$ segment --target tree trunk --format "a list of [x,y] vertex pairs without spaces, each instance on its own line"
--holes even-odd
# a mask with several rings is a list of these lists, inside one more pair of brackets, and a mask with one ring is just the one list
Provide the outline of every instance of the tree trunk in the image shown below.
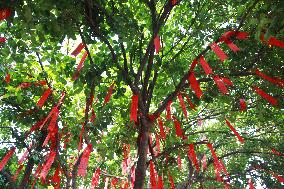
[[141,123],[140,138],[137,140],[140,140],[138,148],[138,159],[137,166],[135,172],[135,178],[134,189],[143,189],[144,187],[146,173],[147,165],[146,166],[147,158],[148,145],[149,133],[149,129],[151,125],[151,122],[144,117],[142,117],[141,119]]

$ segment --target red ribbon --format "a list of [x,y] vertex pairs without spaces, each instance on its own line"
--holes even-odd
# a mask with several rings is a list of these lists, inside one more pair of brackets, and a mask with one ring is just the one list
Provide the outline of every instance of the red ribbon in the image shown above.
[[263,33],[260,37],[260,40],[263,42],[268,44],[269,45],[275,46],[280,48],[284,48],[284,42],[273,37],[271,37],[267,40],[269,41],[265,41]]
[[200,56],[200,57],[199,61],[206,75],[213,74],[213,72],[209,65],[206,61],[203,56]]
[[272,78],[263,73],[257,69],[256,68],[256,73],[255,71],[256,75],[257,75],[262,78],[270,82],[279,86],[284,87],[284,80],[279,79],[275,78]]
[[56,189],[60,189],[60,184],[61,180],[60,173],[60,166],[58,166],[55,171],[53,176],[52,176],[51,180],[53,183],[54,188]]
[[158,184],[157,189],[164,189],[163,179],[162,175],[158,175]]
[[268,102],[274,106],[277,106],[278,102],[277,100],[270,95],[266,93],[258,87],[257,86],[253,86],[253,88],[255,91],[257,93],[263,98],[267,100]]
[[23,169],[24,165],[23,164],[19,166],[14,175],[14,176],[11,178],[15,181],[18,175],[21,171]]
[[8,72],[5,77],[5,81],[8,85],[10,83],[11,79],[10,78],[10,74]]
[[242,111],[246,111],[247,107],[245,100],[246,99],[240,99],[240,110]]
[[22,164],[26,158],[29,152],[30,147],[31,149],[32,144],[30,144],[30,146],[28,148],[24,153],[18,162],[18,164]]
[[88,144],[86,148],[84,149],[81,159],[80,163],[78,167],[78,176],[83,176],[83,178],[86,174],[86,171],[90,155],[90,154],[92,151],[92,144]]
[[150,167],[150,177],[151,189],[157,189],[156,177],[156,173],[154,172],[156,172],[154,166],[154,164],[151,159],[149,163]]
[[175,128],[176,134],[178,137],[183,137],[183,130],[181,128],[180,123],[174,115],[173,117],[174,124]]
[[171,119],[171,105],[172,101],[168,101],[167,103],[166,110],[166,119],[169,120]]
[[8,8],[3,8],[5,9],[0,9],[0,20],[3,20],[7,18],[11,15],[11,10]]
[[189,144],[189,148],[188,155],[189,159],[191,160],[195,167],[198,173],[200,170],[200,168],[198,162],[197,157],[194,150],[194,144],[190,143],[192,144]]
[[34,176],[34,179],[31,189],[33,189],[35,185],[38,178],[39,174],[42,169],[42,166],[43,165],[39,164],[33,176]]
[[210,150],[213,157],[214,163],[213,161],[214,169],[216,176],[217,181],[222,181],[222,178],[220,176],[221,169],[221,165],[220,164],[217,156],[215,152],[211,143],[208,143],[207,146]]
[[92,122],[93,123],[96,117],[96,115],[93,108],[92,108],[90,122]]
[[227,87],[226,86],[219,76],[215,75],[214,77],[213,75],[213,78],[217,86],[221,93],[222,92],[224,94],[228,94],[229,93]]
[[190,109],[195,110],[196,110],[195,106],[191,101],[188,95],[186,93],[186,99],[189,105],[190,105]]
[[[93,174],[91,184],[91,189],[93,189],[99,185],[100,171],[100,169],[99,166]],[[117,181],[116,183],[113,185],[116,185]]]
[[161,151],[160,148],[160,143],[159,138],[157,134],[155,134],[156,144],[157,152],[156,156],[161,153],[159,152]]
[[109,88],[106,96],[104,100],[103,106],[109,102],[113,92],[114,84],[114,82]]
[[210,46],[211,48],[220,59],[222,62],[227,59],[228,59],[228,56],[223,52],[225,51],[221,51],[223,50],[214,42],[210,44]]
[[161,47],[160,40],[159,36],[157,34],[156,37],[154,39],[154,43],[156,54],[158,53]]
[[196,66],[198,62],[196,59],[194,59],[190,66],[189,71],[189,72],[193,72],[193,71]]
[[163,123],[162,119],[159,117],[158,118],[158,123],[160,131],[160,135],[163,140],[167,139],[166,138],[166,135],[164,130]]
[[232,81],[228,78],[224,77],[221,77],[221,79],[225,84],[229,86],[233,86],[233,85]]
[[239,47],[233,43],[230,39],[225,39],[224,41],[227,45],[232,51],[236,52],[240,51]]
[[229,173],[228,173],[226,168],[222,160],[220,159],[219,163],[221,167],[222,168],[224,173],[225,173],[227,177],[230,177]]
[[77,69],[72,78],[74,81],[78,78],[80,70],[81,70],[84,64],[84,62],[86,58],[88,55],[87,50],[83,55],[77,67]]
[[70,54],[76,57],[81,51],[85,46],[85,44],[81,43],[76,47],[76,49]]
[[222,41],[225,39],[228,39],[234,35],[235,35],[236,38],[242,40],[244,40],[248,38],[249,37],[249,33],[245,32],[237,31],[239,32],[233,31],[230,31],[226,32],[223,34],[221,39],[219,40]]
[[201,161],[202,161],[202,168],[204,171],[207,167],[206,154],[204,154]]
[[134,188],[135,178],[135,168],[134,164],[131,168],[130,172],[131,180],[132,188]]
[[202,90],[200,88],[198,81],[197,81],[195,76],[194,73],[195,72],[190,72],[189,74],[189,78],[188,78],[190,85],[191,89],[195,92],[196,96],[200,99],[200,98],[202,95]]
[[44,147],[48,142],[50,138],[51,139],[53,144],[52,144],[54,148],[55,146],[56,145],[54,141],[56,141],[56,134],[58,133],[57,120],[59,114],[59,110],[57,109],[56,108],[53,114],[53,117],[52,117],[48,127],[48,130],[49,132],[42,146]]
[[0,164],[0,172],[2,170],[7,163],[10,158],[11,158],[14,153],[16,148],[14,147],[12,147],[7,153],[1,161]]
[[244,140],[239,134],[236,130],[227,119],[226,122],[226,123],[233,132],[237,137],[240,142],[243,143],[244,141]]
[[49,87],[43,94],[37,103],[37,107],[40,108],[41,108],[49,96],[52,92],[52,91]]
[[45,181],[46,175],[47,175],[49,170],[50,170],[52,164],[53,164],[55,156],[56,156],[56,152],[55,151],[51,151],[48,158],[46,162],[43,166],[40,174],[40,178],[44,181]]
[[184,115],[187,120],[187,112],[183,97],[182,97],[181,93],[179,93],[177,94],[180,104],[180,105],[182,109]]
[[253,184],[252,179],[248,179],[249,189],[255,189],[254,185]]
[[130,121],[132,121],[137,122],[137,118],[138,104],[138,95],[135,95],[135,93],[132,97],[131,109],[130,116]]
[[171,0],[171,2],[173,6],[177,4],[177,0]]
[[[119,180],[118,178],[113,178],[111,182],[111,188],[116,188],[116,186]],[[92,189],[93,189],[93,188],[92,187]]]
[[271,150],[273,154],[274,154],[281,157],[282,156],[284,156],[284,154],[280,152],[273,148]]
[[0,38],[0,43],[5,43],[6,39],[7,38],[1,37]]
[[168,172],[169,176],[170,184],[171,185],[171,189],[175,189],[174,181],[172,176],[171,176],[170,172]]

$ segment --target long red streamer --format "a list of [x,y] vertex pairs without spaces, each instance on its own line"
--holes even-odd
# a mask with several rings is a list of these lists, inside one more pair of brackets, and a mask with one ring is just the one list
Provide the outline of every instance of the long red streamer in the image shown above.
[[56,152],[55,151],[51,151],[48,158],[46,162],[43,166],[41,171],[40,178],[44,181],[47,175],[49,170],[50,170],[52,164],[53,164],[56,154]]
[[213,74],[213,72],[209,65],[206,61],[203,56],[200,56],[200,57],[199,61],[206,75]]
[[162,175],[158,175],[158,184],[157,189],[164,189],[163,179]]
[[214,42],[210,44],[210,46],[211,48],[220,59],[222,62],[227,59],[228,59],[228,57],[220,47]]
[[84,64],[84,62],[86,58],[88,55],[87,50],[83,55],[77,67],[77,69],[72,78],[74,81],[78,78],[80,70],[81,70]]
[[25,165],[21,164],[16,171],[13,177],[11,178],[15,181],[17,177],[23,168],[24,166]]
[[242,111],[246,111],[247,107],[245,100],[246,99],[240,99],[240,110]]
[[156,37],[154,39],[154,44],[156,53],[158,53],[160,50],[161,46],[160,42],[160,38],[157,34]]
[[7,163],[10,158],[11,158],[15,151],[15,147],[12,147],[7,153],[1,161],[0,164],[0,172],[2,170]]
[[180,105],[182,109],[184,115],[187,120],[188,115],[187,117],[187,112],[183,97],[182,97],[181,93],[177,93],[179,94],[177,95],[180,103]]
[[249,189],[255,189],[254,185],[253,184],[252,179],[248,179]]
[[202,95],[202,91],[197,80],[196,79],[196,78],[194,74],[194,72],[190,72],[189,74],[189,78],[188,78],[190,85],[191,89],[195,92],[196,96],[200,99],[200,98]]
[[168,101],[166,108],[166,119],[169,120],[171,119],[171,105],[172,101]]
[[197,157],[195,153],[194,146],[195,145],[191,143],[190,145],[189,143],[189,148],[188,155],[190,160],[191,160],[195,167],[198,173],[200,170],[200,168],[198,162]]
[[91,185],[91,189],[93,189],[99,185],[100,172],[100,168],[98,167],[94,173],[93,173]]
[[171,172],[168,172],[169,176],[170,183],[171,187],[171,189],[175,189],[175,186],[173,178],[170,173]]
[[78,167],[78,176],[83,176],[83,178],[86,174],[86,170],[87,168],[90,155],[90,154],[92,151],[92,144],[88,144],[86,148],[85,148],[83,153],[81,159],[80,163]]
[[80,43],[74,50],[71,54],[72,55],[76,57],[81,51],[85,46],[83,43]]
[[267,40],[269,41],[265,41],[263,33],[260,37],[261,41],[263,41],[263,42],[268,44],[269,45],[275,46],[280,48],[284,48],[284,42],[273,37],[271,37]]
[[195,106],[191,101],[188,95],[186,93],[186,99],[189,105],[190,105],[190,109],[195,110],[196,110]]
[[284,156],[284,154],[280,152],[273,148],[271,150],[273,154],[274,154],[281,157],[282,156]]
[[113,92],[114,84],[114,83],[109,87],[108,92],[104,100],[104,101],[103,105],[107,104],[109,102]]
[[284,80],[283,80],[276,78],[272,78],[258,70],[257,68],[255,73],[257,73],[255,74],[262,78],[270,82],[279,86],[284,87]]
[[173,117],[174,124],[175,128],[176,134],[178,137],[183,137],[183,131],[180,125],[180,123],[174,115]]
[[9,73],[7,73],[5,77],[5,81],[8,85],[10,83],[11,79],[11,77]]
[[226,123],[233,132],[237,137],[240,142],[243,143],[244,141],[244,140],[239,134],[236,130],[227,119],[226,122]]
[[153,160],[150,160],[150,165],[149,163],[150,167],[150,177],[151,189],[157,189],[156,176],[154,165],[155,164],[151,161]]
[[208,143],[207,146],[210,150],[213,157],[214,162],[213,162],[215,174],[216,174],[217,181],[222,181],[222,178],[220,176],[221,169],[221,165],[220,164],[217,156],[215,152],[211,143]]
[[231,40],[227,39],[224,40],[224,41],[227,45],[232,51],[236,52],[240,51],[239,47],[232,42]]
[[163,140],[167,139],[166,138],[166,135],[164,129],[163,122],[161,118],[159,116],[158,118],[158,123],[160,131],[160,135]]
[[207,167],[207,163],[206,158],[207,160],[206,155],[207,154],[204,154],[201,161],[202,161],[202,168],[204,171]]
[[213,78],[217,86],[221,93],[222,92],[224,94],[228,94],[229,93],[227,87],[226,86],[219,76],[215,75],[214,77],[213,75]]
[[137,118],[138,104],[138,95],[133,95],[132,98],[131,108],[130,117],[130,121],[132,121],[137,122]]
[[189,71],[189,72],[193,72],[194,69],[198,63],[197,59],[194,59],[190,66]]
[[179,170],[183,169],[182,168],[181,157],[179,153],[178,156],[177,161]]
[[233,86],[233,85],[232,81],[228,78],[224,77],[221,77],[221,79],[225,84],[229,86]]
[[8,8],[3,8],[5,9],[0,9],[0,20],[2,20],[8,18],[11,14],[11,10]]
[[267,100],[268,102],[274,106],[277,106],[278,102],[277,100],[270,95],[266,93],[258,87],[257,86],[253,86],[253,88],[255,91],[257,93],[263,98]]
[[37,107],[40,108],[41,108],[49,96],[52,92],[52,91],[49,87],[43,94],[37,103]]

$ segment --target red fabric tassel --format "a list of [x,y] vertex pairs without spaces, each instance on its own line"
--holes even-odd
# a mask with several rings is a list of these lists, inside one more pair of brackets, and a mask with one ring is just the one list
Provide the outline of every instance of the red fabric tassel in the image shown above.
[[2,170],[7,163],[10,158],[11,158],[14,153],[16,148],[14,147],[12,147],[7,153],[1,161],[0,164],[0,172]]
[[179,153],[178,156],[177,161],[179,170],[181,170],[182,169],[181,158]]
[[174,125],[175,127],[176,135],[179,137],[183,137],[183,130],[181,128],[180,123],[177,119],[177,118],[173,116]]
[[131,110],[130,117],[130,121],[138,122],[137,121],[137,117],[138,105],[138,95],[133,95],[132,97]]
[[240,99],[240,110],[242,111],[246,111],[247,107],[245,100],[246,99]]
[[10,78],[10,74],[8,72],[5,77],[5,81],[8,85],[10,83],[11,79]]
[[40,108],[41,108],[49,96],[52,92],[52,91],[49,87],[43,94],[37,103],[37,107]]
[[194,72],[190,72],[189,74],[189,78],[188,78],[190,85],[191,89],[195,92],[196,96],[200,99],[200,98],[202,95],[202,91],[197,80],[196,79],[196,78],[194,74]]
[[274,106],[277,106],[278,102],[277,100],[270,95],[266,93],[262,90],[256,86],[253,86],[253,88],[255,91],[257,93],[263,98],[267,100],[268,102]]
[[267,45],[275,46],[280,48],[284,48],[284,42],[273,37],[270,37],[268,41],[265,41],[263,33],[260,37],[260,40],[263,42],[269,44]]
[[151,189],[157,189],[156,176],[154,165],[155,164],[151,161],[153,160],[150,160],[150,177]]
[[188,95],[186,93],[186,99],[189,105],[190,105],[190,109],[195,110],[196,110],[195,106],[191,101]]
[[2,8],[4,9],[0,9],[0,20],[3,20],[7,18],[11,15],[11,10],[8,8]]
[[92,151],[92,144],[88,144],[88,145],[84,150],[83,155],[82,155],[80,163],[78,167],[78,176],[83,176],[83,178],[86,174],[86,170],[87,168],[90,155],[90,154]]
[[103,106],[109,102],[113,92],[114,84],[113,84],[109,87],[108,92],[104,100]]
[[156,37],[154,39],[154,44],[156,53],[157,55],[160,50],[161,46],[160,41],[160,39],[158,35],[156,35]]
[[87,50],[83,55],[77,67],[77,69],[72,78],[74,81],[78,78],[80,70],[81,70],[84,64],[84,62],[86,58],[88,55]]
[[160,148],[160,143],[159,138],[157,134],[155,134],[156,144],[157,152],[156,156],[161,153],[159,152],[161,151]]
[[228,39],[234,35],[237,39],[245,40],[246,39],[249,37],[249,33],[245,32],[237,31],[239,32],[233,31],[230,31],[226,32],[223,34],[221,39],[219,40],[222,41],[225,39]]
[[21,171],[22,170],[24,165],[23,164],[19,166],[14,175],[14,176],[11,178],[15,181],[18,175]]
[[202,168],[204,171],[207,167],[207,163],[206,158],[207,160],[206,155],[207,154],[204,154],[201,161],[202,161]]
[[72,55],[76,57],[81,51],[85,46],[83,43],[80,43],[76,48],[71,54]]
[[215,75],[214,77],[213,75],[213,78],[217,86],[221,93],[222,92],[224,94],[228,94],[229,93],[227,88],[223,81],[221,80],[219,76]]
[[[111,188],[116,188],[116,186],[119,180],[118,178],[113,178],[111,182]],[[93,188],[92,187],[92,189],[93,189]]]
[[166,108],[166,118],[167,120],[171,120],[171,105],[172,101],[168,101]]
[[228,56],[223,52],[225,51],[221,51],[223,50],[214,42],[210,44],[210,46],[211,48],[220,59],[222,62],[227,59],[228,59]]
[[[98,167],[95,172],[96,173],[93,173],[91,185],[91,189],[93,189],[97,187],[98,187],[99,183],[100,173],[100,168]],[[115,185],[117,182],[114,184]]]
[[256,75],[257,75],[262,78],[270,82],[279,86],[284,87],[284,80],[273,78],[270,77],[263,73],[257,69],[256,68],[256,73],[255,71]]
[[183,97],[182,97],[181,93],[179,93],[177,94],[180,104],[180,105],[182,109],[184,115],[187,120],[188,116],[187,118],[187,112]]
[[96,117],[96,115],[93,108],[92,108],[90,122],[92,122],[93,123]]
[[189,71],[189,72],[193,72],[193,71],[196,66],[198,62],[196,59],[194,59],[190,66]]
[[43,166],[41,172],[40,177],[44,182],[46,177],[48,173],[48,172],[50,169],[52,164],[53,164],[55,156],[56,156],[56,152],[55,151],[51,151],[48,158],[46,162]]
[[255,188],[251,179],[248,179],[249,189],[255,189]]
[[236,52],[240,51],[239,47],[233,43],[230,39],[225,39],[224,41],[227,45],[232,51]]
[[217,181],[222,181],[222,178],[220,176],[221,169],[221,165],[220,164],[217,156],[215,152],[211,143],[208,143],[207,146],[210,150],[213,157],[214,163],[213,161],[214,169],[216,176]]
[[172,176],[171,175],[169,171],[168,174],[169,172],[169,177],[171,188],[171,189],[175,189],[174,181]]
[[280,152],[273,148],[271,150],[273,154],[277,155],[278,156],[284,156],[284,154]]
[[199,61],[206,75],[213,74],[213,72],[209,65],[206,61],[203,56],[200,56],[200,57]]
[[162,119],[159,117],[158,118],[158,123],[160,131],[160,135],[163,140],[167,139],[166,138],[166,135],[164,130],[163,123]]
[[229,86],[233,86],[233,85],[232,81],[228,78],[224,77],[221,77],[221,79],[225,84]]
[[7,38],[1,37],[0,38],[0,43],[5,43],[6,39]]
[[244,140],[235,129],[227,119],[226,122],[226,123],[233,132],[237,137],[240,142],[243,143],[244,141]]
[[198,162],[197,157],[194,150],[194,144],[190,143],[192,144],[189,144],[189,148],[188,155],[189,159],[191,160],[195,167],[198,173],[200,170],[200,168]]
[[162,175],[158,175],[158,184],[157,189],[164,189],[163,179]]

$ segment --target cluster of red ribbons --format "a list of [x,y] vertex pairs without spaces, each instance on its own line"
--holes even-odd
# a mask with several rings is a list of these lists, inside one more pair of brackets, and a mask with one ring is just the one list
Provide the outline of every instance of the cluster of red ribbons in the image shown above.
[[88,144],[86,148],[84,150],[82,154],[80,163],[78,169],[78,176],[83,176],[83,178],[86,174],[86,171],[90,155],[90,153],[91,153],[93,149],[92,148],[92,144]]
[[99,166],[93,174],[91,184],[91,189],[93,189],[99,185],[100,171],[100,169]]
[[0,172],[2,170],[7,163],[10,158],[11,158],[15,151],[15,147],[12,147],[3,158],[0,163]]

